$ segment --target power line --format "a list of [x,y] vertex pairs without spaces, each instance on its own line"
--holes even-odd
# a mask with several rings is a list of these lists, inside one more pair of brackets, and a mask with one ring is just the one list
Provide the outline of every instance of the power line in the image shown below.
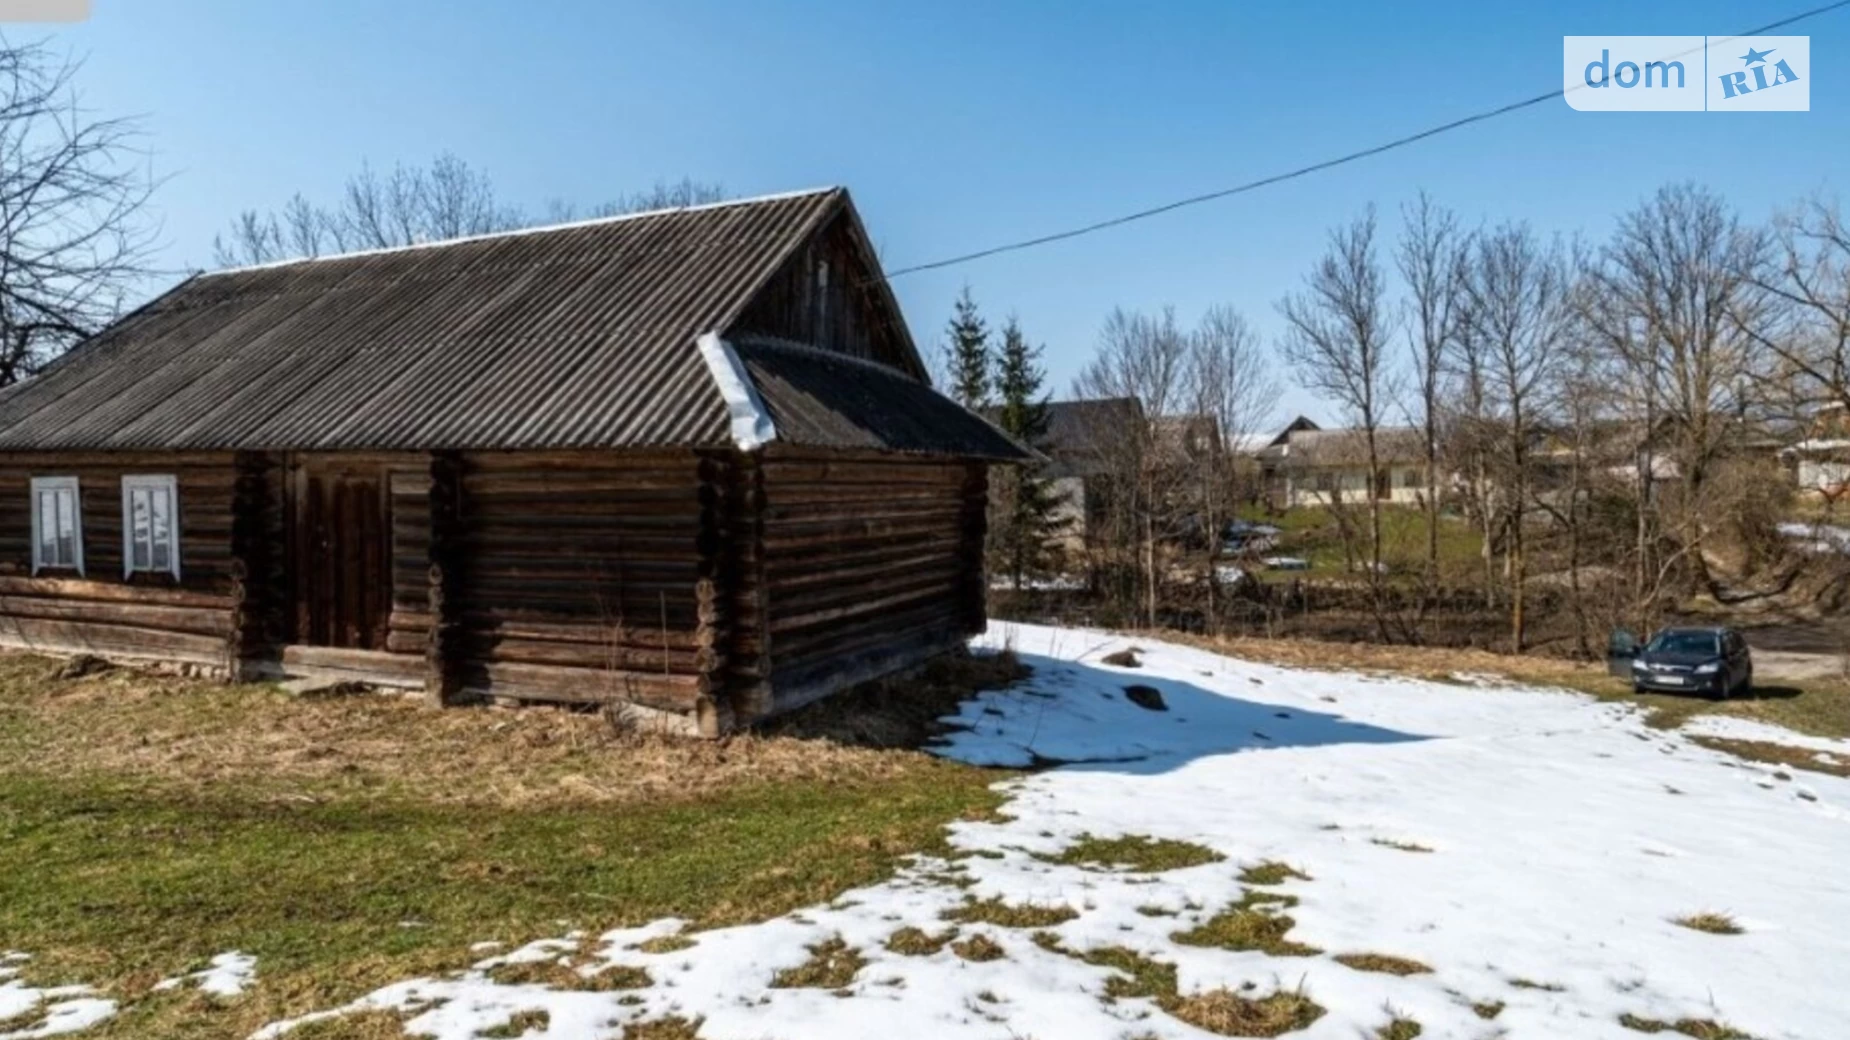
[[[904,275],[962,264],[980,259],[1088,235],[1184,208],[1252,191],[1392,151],[1444,133],[1489,120],[1563,96],[1564,88],[1558,88],[1413,133],[1378,145],[1224,189],[1201,194],[1078,227],[1011,242],[940,260],[906,266],[884,274],[887,281]],[[1737,37],[1760,35],[1850,5],[1850,0],[1839,0],[1733,35]]]

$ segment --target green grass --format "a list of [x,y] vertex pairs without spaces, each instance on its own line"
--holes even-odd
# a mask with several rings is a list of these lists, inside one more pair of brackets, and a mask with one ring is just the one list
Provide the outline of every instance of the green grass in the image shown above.
[[[1240,518],[1280,528],[1277,547],[1262,554],[1305,558],[1311,568],[1301,571],[1259,570],[1256,576],[1266,581],[1287,581],[1294,577],[1307,579],[1349,577],[1353,574],[1346,568],[1341,527],[1333,510],[1317,507],[1294,507],[1277,516],[1268,516],[1259,508],[1242,512]],[[1421,508],[1385,504],[1382,510],[1382,554],[1389,580],[1414,579],[1425,565],[1427,545],[1427,519]],[[1474,575],[1481,569],[1481,535],[1467,519],[1442,514],[1439,520],[1439,558],[1443,574]],[[1357,524],[1356,545],[1359,565],[1366,556],[1368,513],[1365,501],[1346,506]]]
[[1093,866],[1126,870],[1139,873],[1151,873],[1182,869],[1218,862],[1225,858],[1220,853],[1190,842],[1133,835],[1106,839],[1086,834],[1056,855],[1036,857],[1044,861],[1077,866]]
[[[122,1005],[118,1015],[85,1034],[87,1040],[244,1038],[268,1021],[337,1006],[389,982],[464,968],[482,958],[469,947],[487,939],[513,946],[579,928],[590,934],[676,915],[696,928],[768,919],[886,877],[911,853],[950,854],[944,824],[991,814],[1003,796],[990,789],[1001,774],[945,763],[913,751],[860,748],[807,736],[749,736],[721,745],[619,735],[595,717],[556,711],[431,710],[403,697],[300,700],[268,686],[227,687],[118,671],[73,682],[47,682],[44,660],[0,654],[0,948],[32,953],[22,975],[32,985],[90,984]],[[256,983],[238,1000],[215,1001],[189,988],[156,993],[151,986],[233,948],[257,957]],[[304,1037],[397,1037],[394,1015],[320,1023]],[[557,982],[594,989],[647,984],[637,972]],[[670,953],[699,939],[673,935],[641,944],[647,952]],[[678,1026],[665,1021],[635,1035],[673,1037]]]
[[[401,977],[466,966],[469,944],[486,939],[515,943],[561,933],[561,919],[591,931],[680,914],[705,925],[755,920],[817,902],[887,875],[906,850],[940,847],[943,822],[994,803],[982,772],[932,768],[900,787],[769,786],[687,804],[498,810],[344,798],[313,804],[240,797],[229,789],[209,798],[164,792],[110,777],[30,778],[0,776],[0,947],[32,952],[26,973],[40,983],[94,983],[128,1006],[93,1037],[226,1037],[247,1035],[264,1021],[325,1007]],[[235,947],[258,957],[258,984],[249,997],[219,1009],[193,1005],[147,988],[203,958]]]

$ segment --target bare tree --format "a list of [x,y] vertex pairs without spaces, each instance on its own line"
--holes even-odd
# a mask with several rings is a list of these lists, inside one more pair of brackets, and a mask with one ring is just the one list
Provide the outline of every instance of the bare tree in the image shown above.
[[151,257],[158,231],[144,209],[155,185],[136,146],[141,126],[133,119],[93,119],[82,107],[73,83],[78,65],[38,44],[11,46],[0,40],[0,386],[16,382],[115,318],[141,280],[151,274]]
[[1279,310],[1286,323],[1283,347],[1303,386],[1335,404],[1361,436],[1367,469],[1366,499],[1368,504],[1367,571],[1376,622],[1382,639],[1389,640],[1382,572],[1382,459],[1380,432],[1395,403],[1400,385],[1390,357],[1392,331],[1384,309],[1385,277],[1375,246],[1376,219],[1372,206],[1362,217],[1331,232],[1327,252],[1305,280],[1304,289],[1280,301]]
[[1753,277],[1766,307],[1736,315],[1738,328],[1752,340],[1759,354],[1755,373],[1774,405],[1795,420],[1805,421],[1826,405],[1850,412],[1850,229],[1834,199],[1812,197],[1776,220],[1772,245]]
[[1137,547],[1140,609],[1147,624],[1156,625],[1161,583],[1159,542],[1172,532],[1171,487],[1176,472],[1159,443],[1159,422],[1186,401],[1189,339],[1178,326],[1172,307],[1152,316],[1115,308],[1101,329],[1097,353],[1074,381],[1074,396],[1082,398],[1132,398],[1140,404],[1144,419],[1133,428],[1106,435],[1102,449],[1109,453],[1108,465],[1116,477],[1115,513]]
[[1507,225],[1476,237],[1462,281],[1471,340],[1482,349],[1487,365],[1487,398],[1493,410],[1488,431],[1496,441],[1497,475],[1507,513],[1505,553],[1510,595],[1510,630],[1512,649],[1519,653],[1526,649],[1527,626],[1526,603],[1528,557],[1527,507],[1534,493],[1534,448],[1550,392],[1558,378],[1573,314],[1570,270],[1560,243],[1543,244],[1526,225]]
[[1604,303],[1607,343],[1646,353],[1629,365],[1636,376],[1651,381],[1656,414],[1644,435],[1654,447],[1660,441],[1674,466],[1679,485],[1680,527],[1689,552],[1682,554],[1701,586],[1714,587],[1703,552],[1705,495],[1714,467],[1737,431],[1757,335],[1767,316],[1765,301],[1753,279],[1763,268],[1767,245],[1764,231],[1743,226],[1719,196],[1690,184],[1667,186],[1625,217],[1594,271]]
[[[343,186],[338,205],[318,207],[298,193],[278,212],[243,211],[214,242],[215,258],[222,265],[254,264],[348,250],[387,248],[514,229],[535,223],[524,211],[500,201],[487,174],[450,153],[440,154],[426,168],[399,164],[383,176],[366,163]],[[591,218],[714,202],[726,197],[721,187],[685,179],[677,183],[659,182],[651,189],[610,200],[591,209]],[[576,208],[555,200],[541,219],[547,223],[576,219]]]
[[1443,430],[1447,354],[1464,309],[1460,304],[1462,259],[1469,242],[1454,213],[1437,205],[1423,191],[1414,204],[1403,208],[1404,233],[1395,251],[1396,264],[1406,287],[1405,319],[1417,393],[1418,414],[1415,418],[1424,451],[1425,479],[1423,506],[1426,516],[1426,564],[1425,585],[1429,597],[1440,586],[1439,557],[1441,439]]
[[1239,446],[1268,420],[1278,391],[1258,336],[1240,313],[1230,307],[1211,307],[1190,336],[1187,377],[1189,412],[1216,433],[1201,446],[1193,475],[1197,486],[1195,497],[1207,549],[1204,583],[1207,593],[1206,612],[1210,625],[1218,625],[1221,602],[1220,560],[1223,528],[1240,496]]

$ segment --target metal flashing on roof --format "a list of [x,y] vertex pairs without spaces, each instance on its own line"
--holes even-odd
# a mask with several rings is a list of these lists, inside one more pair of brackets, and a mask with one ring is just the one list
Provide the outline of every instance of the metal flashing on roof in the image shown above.
[[708,332],[698,338],[698,347],[719,392],[726,402],[731,421],[731,433],[734,445],[743,451],[756,451],[777,438],[776,427],[732,346],[716,333]]

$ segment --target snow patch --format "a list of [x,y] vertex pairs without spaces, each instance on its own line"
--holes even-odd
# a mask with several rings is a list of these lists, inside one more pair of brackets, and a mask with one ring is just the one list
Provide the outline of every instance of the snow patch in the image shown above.
[[1689,720],[1679,728],[1684,735],[1775,744],[1814,751],[1835,757],[1850,756],[1850,740],[1808,736],[1783,727],[1753,720],[1729,716],[1703,715]]
[[[1841,1035],[1850,999],[1837,977],[1850,958],[1850,891],[1840,882],[1850,843],[1850,781],[1819,775],[1806,798],[1678,735],[1649,730],[1639,712],[1576,693],[1277,668],[1137,638],[1143,667],[1131,673],[1088,663],[1131,642],[1108,633],[996,624],[978,645],[1013,648],[1035,671],[1030,680],[963,705],[939,754],[984,765],[1068,764],[1006,779],[1004,817],[951,824],[952,859],[918,858],[890,880],[768,922],[692,933],[695,946],[650,954],[640,944],[682,931],[679,920],[547,941],[481,961],[459,977],[404,980],[316,1018],[375,1008],[405,1011],[409,1034],[467,1040],[525,1010],[547,1011],[550,1037],[620,1037],[628,1024],[674,1015],[705,1018],[701,1036],[716,1040],[787,1036],[818,1040],[975,1040],[1007,1035],[1107,1040],[1138,1034],[1174,1040],[1203,1036],[1144,998],[1103,999],[1112,971],[1061,953],[1118,945],[1176,967],[1180,991],[1249,986],[1248,996],[1300,987],[1327,1012],[1293,1040],[1352,1040],[1384,1026],[1390,1006],[1437,1037],[1540,1036],[1569,1040],[1630,1037],[1618,1017],[1719,1019],[1764,1040],[1824,1040]],[[1268,860],[1286,862],[1309,877],[1264,889],[1296,897],[1289,939],[1322,952],[1290,957],[1189,945],[1175,939],[1247,894],[1240,867]],[[965,961],[949,946],[915,957],[884,948],[902,926],[941,934],[945,913],[973,898],[1072,910],[1049,948],[1030,939],[1033,929],[964,922],[959,939],[985,936],[1004,950],[999,960]],[[1160,873],[1089,869],[1047,859],[1086,835],[1161,837],[1208,846],[1224,860]],[[619,964],[646,969],[654,985],[620,992],[565,991],[493,981],[494,965],[565,957],[584,973]],[[772,977],[807,960],[807,948],[839,937],[867,961],[843,990],[774,988]],[[1356,970],[1333,959],[1354,952],[1413,959],[1433,971],[1404,977]],[[1702,934],[1673,923],[1677,916],[1726,911],[1746,929],[1733,937]],[[1151,713],[1126,699],[1127,682],[1158,688],[1171,710]],[[1504,1005],[1494,1022],[1480,1020],[1472,1003]],[[282,1038],[295,1023],[276,1022],[257,1035]]]
[[161,981],[152,988],[157,991],[168,991],[190,983],[206,994],[227,999],[242,995],[256,976],[256,957],[235,950],[215,955],[211,960],[208,967],[199,971]]
[[0,1022],[19,1020],[24,1016],[37,1015],[37,1019],[23,1028],[0,1033],[0,1040],[32,1040],[86,1030],[112,1017],[118,1008],[115,1001],[97,996],[91,987],[77,985],[43,988],[34,988],[17,978],[23,964],[31,958],[24,952],[10,951],[0,956]]

